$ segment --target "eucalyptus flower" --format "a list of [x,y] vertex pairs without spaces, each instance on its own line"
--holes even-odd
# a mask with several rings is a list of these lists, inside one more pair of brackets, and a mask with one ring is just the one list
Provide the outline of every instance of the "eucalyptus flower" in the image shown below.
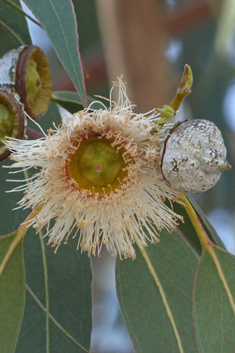
[[[19,203],[19,207],[35,209],[39,204],[43,205],[40,211],[30,223],[38,231],[45,226],[49,244],[57,249],[62,242],[66,243],[70,235],[79,238],[77,247],[93,255],[99,256],[103,243],[112,256],[136,258],[133,243],[137,242],[141,248],[146,247],[149,240],[152,244],[159,240],[158,232],[165,228],[170,231],[176,226],[177,220],[181,218],[168,205],[180,198],[180,193],[174,191],[170,185],[163,177],[158,159],[161,139],[158,133],[161,127],[155,122],[159,114],[154,110],[144,114],[134,114],[133,107],[126,94],[126,89],[120,78],[119,82],[114,85],[119,87],[119,98],[117,104],[112,101],[112,88],[110,96],[108,109],[102,104],[102,109],[95,110],[90,107],[76,113],[71,118],[64,118],[61,125],[54,130],[49,130],[48,135],[40,139],[31,141],[7,138],[5,143],[12,153],[9,157],[15,161],[10,167],[23,169],[36,168],[37,172],[22,186],[12,191],[24,191],[24,196]],[[166,206],[165,199],[170,201]]]

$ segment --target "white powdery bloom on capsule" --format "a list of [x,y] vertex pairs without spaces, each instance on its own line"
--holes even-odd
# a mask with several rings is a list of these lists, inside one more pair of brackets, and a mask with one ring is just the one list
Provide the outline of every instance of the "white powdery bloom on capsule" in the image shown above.
[[222,171],[228,170],[231,168],[226,159],[226,148],[220,131],[216,125],[212,122],[207,120],[194,120],[178,123],[174,126],[171,124],[165,124],[161,134],[166,136],[162,147],[160,155],[162,166],[162,172],[165,178],[171,185],[174,189],[182,192],[201,193],[211,188],[219,179]]
[[[162,177],[160,166],[156,162],[156,156],[159,152],[159,138],[156,133],[152,135],[152,129],[156,127],[154,121],[157,115],[153,110],[147,114],[133,114],[133,107],[127,97],[124,84],[119,78],[119,100],[116,104],[110,99],[110,107],[102,110],[96,110],[86,109],[75,114],[70,118],[63,121],[61,126],[54,131],[50,131],[46,138],[33,141],[25,141],[8,138],[6,144],[12,152],[11,159],[16,162],[10,168],[41,168],[39,172],[33,176],[25,187],[25,195],[19,203],[20,207],[35,209],[39,204],[43,204],[42,209],[31,223],[38,231],[46,225],[48,242],[57,249],[62,242],[66,242],[71,234],[78,236],[78,245],[89,254],[95,255],[101,253],[102,243],[106,245],[108,251],[114,256],[135,258],[135,251],[132,244],[136,241],[140,247],[146,246],[148,241],[153,243],[158,241],[157,230],[164,228],[170,231],[175,227],[177,220],[182,217],[174,213],[164,202],[166,198],[171,202],[177,200],[179,196]],[[54,224],[49,223],[54,218]]]

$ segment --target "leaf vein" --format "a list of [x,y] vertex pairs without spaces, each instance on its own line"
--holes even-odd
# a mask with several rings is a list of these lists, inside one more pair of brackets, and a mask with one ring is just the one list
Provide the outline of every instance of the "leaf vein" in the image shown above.
[[145,251],[140,248],[142,254],[153,277],[155,282],[158,287],[160,294],[162,298],[163,303],[166,309],[166,311],[171,322],[175,336],[176,338],[180,353],[184,353],[184,351],[180,337],[179,332],[178,332],[174,318],[168,303],[167,300],[164,290],[162,286],[155,270],[148,256]]
[[89,353],[89,351],[84,347],[72,336],[66,331],[52,315],[47,310],[44,306],[31,289],[26,283],[26,288],[30,294],[39,306],[46,314],[54,323],[62,332],[74,342],[77,346],[81,348],[84,352]]

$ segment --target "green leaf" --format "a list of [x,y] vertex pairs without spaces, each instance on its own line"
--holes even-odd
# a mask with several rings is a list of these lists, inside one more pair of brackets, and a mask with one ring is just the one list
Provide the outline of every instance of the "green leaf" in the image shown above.
[[18,243],[14,243],[18,232],[14,233],[0,237],[0,315],[0,352],[8,353],[12,353],[15,351],[15,347],[19,332],[23,316],[25,299],[25,276],[23,256],[23,240],[21,239]]
[[12,232],[19,227],[20,223],[24,221],[28,214],[28,210],[16,210],[12,211],[13,208],[17,207],[17,203],[22,197],[22,193],[17,192],[7,193],[5,192],[23,184],[14,182],[14,183],[5,181],[8,179],[25,179],[23,173],[13,174],[9,174],[10,169],[4,168],[1,166],[6,165],[10,165],[11,161],[8,159],[5,160],[0,163],[0,182],[1,186],[0,190],[1,210],[0,235],[8,234]]
[[235,257],[229,253],[211,244],[208,249],[204,249],[202,253],[195,277],[193,288],[193,315],[196,337],[200,353],[229,353],[234,352],[235,342],[235,283],[234,279],[235,269]]
[[78,32],[80,36],[80,42],[79,44],[81,52],[87,52],[91,49],[98,45],[96,44],[101,45],[100,35],[96,5],[95,1],[86,1],[76,0],[72,0],[74,7],[77,23],[78,28]]
[[9,2],[5,0],[0,0],[0,36],[1,40],[0,53],[0,57],[4,54],[11,49],[16,48],[24,44],[31,44],[31,39],[29,33],[27,22],[25,18],[21,12],[17,8],[22,9],[19,0],[12,0]]
[[198,256],[179,234],[175,232],[170,234],[165,231],[161,232],[161,240],[158,244],[150,245],[142,252],[136,248],[136,260],[132,261],[128,260],[122,261],[118,260],[116,271],[117,290],[120,307],[131,338],[137,353],[156,352],[173,353],[193,353],[197,352],[193,329],[191,314],[191,287],[195,269],[198,261]]
[[91,296],[92,276],[89,257],[76,250],[77,244],[77,239],[70,239],[67,245],[61,245],[56,254],[53,249],[45,244],[46,239],[43,240],[32,228],[27,233],[24,244],[27,289],[25,312],[19,338],[16,349],[16,353],[24,353],[29,352],[40,353],[44,352],[57,353],[62,353],[66,352],[73,353],[83,353],[89,351],[92,325],[91,314]]
[[[52,97],[52,101],[58,104],[62,107],[68,111],[72,114],[79,111],[83,109],[83,107],[80,99],[77,93],[76,92],[64,91],[56,91],[58,92],[53,92]],[[88,105],[92,103],[94,101],[91,97],[87,97],[87,99]]]
[[15,32],[14,32],[8,27],[0,21],[0,36],[1,40],[0,53],[0,57],[13,48],[17,48],[22,45],[24,44]]
[[192,248],[196,252],[199,257],[202,251],[202,248],[196,232],[187,213],[185,209],[181,204],[175,203],[174,202],[173,207],[174,212],[175,212],[183,217],[183,221],[178,221],[178,226],[177,228],[181,235],[185,240]]
[[[174,203],[173,208],[176,213],[183,216],[184,222],[178,221],[178,229],[181,233],[181,234],[196,252],[200,257],[202,249],[198,236],[185,209],[181,204]],[[214,228],[210,223],[203,211],[190,195],[187,194],[187,197],[196,213],[199,218],[201,223],[205,230],[208,236],[213,243],[225,249],[225,246]]]
[[194,209],[198,216],[203,227],[206,231],[209,238],[214,244],[224,249],[226,249],[226,248],[223,242],[219,236],[215,229],[211,224],[202,210],[199,206],[194,200],[191,196],[187,195],[187,197]]
[[60,60],[70,76],[77,90],[81,102],[84,107],[87,105],[86,98],[83,76],[82,66],[78,46],[78,42],[77,27],[72,2],[67,0],[24,0],[25,4],[29,7],[40,22],[47,33],[55,50],[57,53]]

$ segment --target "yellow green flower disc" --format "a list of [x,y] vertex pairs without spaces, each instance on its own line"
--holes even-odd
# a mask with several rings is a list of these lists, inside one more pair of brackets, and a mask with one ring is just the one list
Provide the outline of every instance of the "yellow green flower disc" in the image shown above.
[[113,146],[111,140],[104,138],[102,139],[97,136],[93,136],[82,141],[75,153],[70,154],[67,166],[68,175],[77,182],[80,190],[83,189],[91,191],[93,193],[97,193],[101,196],[107,195],[119,188],[120,188],[124,180],[128,173],[125,169],[127,165],[124,160],[123,155],[124,149],[122,148],[118,149],[117,146]]

